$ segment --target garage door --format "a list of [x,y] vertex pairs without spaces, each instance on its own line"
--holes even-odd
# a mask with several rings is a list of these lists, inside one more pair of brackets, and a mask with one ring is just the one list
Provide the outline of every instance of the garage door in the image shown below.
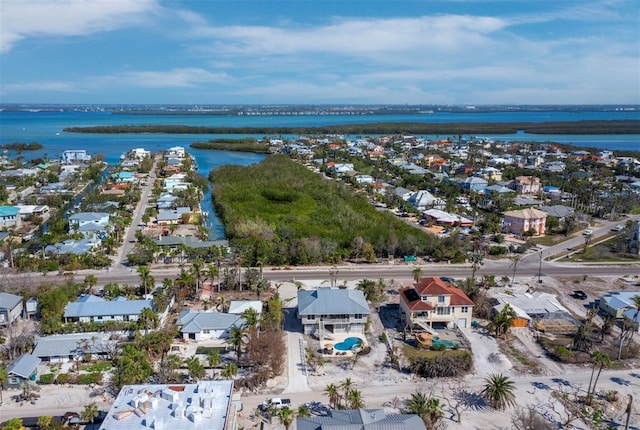
[[467,328],[467,319],[465,318],[459,318],[458,321],[458,327],[461,328]]

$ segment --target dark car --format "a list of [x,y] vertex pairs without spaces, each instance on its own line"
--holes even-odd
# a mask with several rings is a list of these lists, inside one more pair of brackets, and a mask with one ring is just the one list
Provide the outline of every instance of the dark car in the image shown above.
[[578,299],[582,300],[586,300],[588,296],[587,295],[584,291],[580,290],[576,290],[573,292],[573,296]]
[[70,425],[77,424],[81,423],[81,418],[79,413],[75,412],[66,412],[63,416],[63,422]]

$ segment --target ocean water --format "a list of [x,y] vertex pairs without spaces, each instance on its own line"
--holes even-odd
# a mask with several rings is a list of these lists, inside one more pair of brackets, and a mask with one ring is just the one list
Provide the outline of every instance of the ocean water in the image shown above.
[[[384,115],[275,115],[241,116],[159,115],[112,114],[107,112],[14,112],[0,111],[0,145],[15,142],[38,142],[45,146],[42,150],[24,152],[24,156],[28,159],[45,156],[56,158],[66,149],[85,149],[93,154],[104,154],[108,163],[117,163],[121,154],[132,148],[141,147],[154,152],[178,145],[187,148],[192,142],[224,137],[243,137],[238,135],[228,135],[136,134],[92,134],[66,133],[62,131],[65,127],[109,125],[172,124],[199,126],[258,127],[263,126],[313,126],[381,122],[413,122],[436,123],[461,122],[534,122],[559,121],[640,119],[638,112],[518,112],[496,113],[451,113]],[[519,133],[511,135],[488,135],[483,137],[506,141],[522,140],[539,141],[549,141],[603,149],[640,151],[640,135],[535,135]],[[247,165],[260,162],[265,156],[257,154],[190,149],[200,168],[200,173],[206,176],[210,170],[225,164]],[[224,229],[214,214],[210,192],[206,194],[201,206],[211,214],[207,224],[212,239],[223,238]]]

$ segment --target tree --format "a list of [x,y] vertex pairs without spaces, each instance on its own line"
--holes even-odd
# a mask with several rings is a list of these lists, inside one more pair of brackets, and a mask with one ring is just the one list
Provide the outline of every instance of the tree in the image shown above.
[[406,400],[405,409],[405,413],[414,414],[420,416],[428,429],[434,428],[434,427],[443,416],[442,407],[439,399],[420,391],[417,391],[412,394],[410,398]]
[[230,379],[234,377],[238,372],[238,365],[232,362],[228,362],[223,365],[221,372],[221,375],[223,378]]
[[259,321],[259,316],[257,311],[253,308],[248,308],[242,313],[242,317],[246,320],[245,321],[244,327],[249,330],[251,330],[256,329]]
[[206,375],[206,371],[204,366],[202,365],[200,361],[196,356],[192,356],[184,361],[184,363],[187,367],[191,380],[195,381],[199,381]]
[[[211,288],[213,289],[213,285],[215,284],[215,280],[219,273],[219,269],[213,264],[209,264],[204,274],[205,278],[210,280],[211,284]],[[218,286],[217,291],[220,291],[219,284],[218,282]]]
[[515,384],[510,378],[501,374],[493,374],[485,379],[484,387],[480,394],[488,403],[492,408],[499,410],[504,410],[509,406],[515,406]]
[[[591,355],[591,360],[593,365],[591,375],[587,392],[586,403],[591,405],[596,390],[596,386],[601,373],[602,369],[609,366],[611,362],[609,356],[599,351],[594,351]],[[596,368],[598,369],[594,380],[594,373],[596,372]]]
[[220,352],[216,350],[210,350],[207,355],[207,359],[209,366],[212,370],[212,374],[211,376],[213,380],[214,374],[214,368],[218,366],[219,366],[222,361],[222,358]]
[[8,381],[8,379],[9,375],[4,363],[0,363],[0,405],[1,403],[2,405],[3,401],[2,395],[4,386]]
[[518,264],[522,258],[521,255],[514,255],[508,258],[511,260],[511,266],[513,269],[512,279],[511,281],[511,285],[512,287],[515,281],[515,276]]
[[347,377],[340,385],[340,386],[343,390],[344,394],[343,395],[345,402],[348,401],[349,393],[351,390],[355,385],[355,383],[350,379],[352,378]]
[[49,429],[52,425],[53,417],[44,415],[45,416],[40,416],[37,421],[37,425],[40,430],[49,430]]
[[204,273],[203,262],[201,258],[197,258],[193,261],[191,270],[196,282],[195,287],[195,295],[197,296],[201,288],[201,285]]
[[495,316],[489,324],[487,328],[489,332],[493,332],[497,339],[504,334],[506,337],[517,315],[513,309],[509,304],[505,304],[501,311]]
[[22,418],[20,418],[16,417],[9,420],[6,423],[2,428],[2,430],[24,430],[25,428],[22,424]]
[[98,416],[98,409],[97,405],[94,401],[93,403],[86,404],[81,414],[82,419],[91,423],[93,423],[94,419]]
[[311,412],[309,408],[307,406],[303,405],[299,405],[298,409],[297,410],[297,417],[302,418],[312,417],[311,416]]
[[348,396],[347,400],[350,408],[352,409],[356,409],[363,408],[364,406],[364,401],[362,398],[362,394],[360,390],[353,389],[348,392]]
[[386,286],[383,279],[379,279],[378,282],[368,279],[364,279],[359,281],[355,289],[361,290],[365,297],[365,299],[369,302],[376,308],[384,298],[384,290]]
[[242,347],[244,343],[244,337],[245,333],[240,327],[234,326],[231,330],[229,336],[229,343],[234,346],[234,349],[236,353],[237,359],[240,360],[242,353]]
[[85,276],[84,281],[83,283],[86,289],[87,294],[92,294],[93,290],[93,288],[97,283],[97,278],[92,274],[88,274],[90,275]]
[[338,386],[332,383],[332,384],[327,385],[325,389],[325,393],[327,394],[329,402],[329,405],[335,409],[338,405],[341,397]]
[[148,293],[149,288],[153,289],[155,282],[154,278],[150,274],[149,268],[145,266],[140,266],[138,269],[138,273],[140,277],[141,283],[141,287],[144,292],[145,297]]
[[294,411],[290,409],[291,408],[285,406],[279,410],[277,414],[279,422],[283,425],[285,426],[285,430],[289,430],[290,427],[295,417]]
[[160,323],[160,319],[157,313],[148,307],[144,307],[141,312],[138,321],[138,328],[145,328],[145,335],[147,335],[149,330],[158,327],[159,323]]
[[483,260],[484,260],[484,256],[482,252],[478,251],[474,251],[471,255],[472,278],[475,278],[475,275],[477,271],[481,268],[484,263]]
[[159,383],[164,384],[179,382],[176,371],[181,366],[181,360],[179,356],[175,354],[168,354],[163,356],[160,362],[158,371],[156,375]]
[[413,279],[415,283],[418,283],[423,273],[423,271],[421,267],[417,267],[413,269],[412,272]]

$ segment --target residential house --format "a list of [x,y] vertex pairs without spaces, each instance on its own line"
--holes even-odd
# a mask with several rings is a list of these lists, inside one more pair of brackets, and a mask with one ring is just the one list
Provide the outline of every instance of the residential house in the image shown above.
[[384,429],[391,430],[426,430],[425,424],[419,416],[414,414],[387,414],[384,409],[365,409],[364,408],[351,410],[330,410],[328,415],[319,416],[301,417],[296,417],[296,430],[380,430]]
[[486,180],[482,178],[471,176],[460,182],[460,185],[464,191],[471,192],[483,192],[487,188],[488,184]]
[[232,300],[229,304],[228,314],[242,315],[246,311],[250,309],[255,310],[258,315],[261,315],[263,306],[262,302],[258,300],[253,301],[247,300]]
[[62,154],[61,159],[62,163],[67,164],[71,164],[78,161],[85,162],[91,160],[91,157],[86,150],[65,150]]
[[401,187],[398,187],[396,188],[395,189],[394,194],[398,197],[406,201],[410,198],[413,193],[411,190]]
[[94,239],[98,238],[103,239],[107,235],[106,228],[109,223],[110,213],[94,212],[81,212],[71,215],[69,218],[69,223],[70,229],[77,233],[82,234],[84,238],[90,239]]
[[103,430],[128,430],[163,429],[186,430],[236,430],[240,425],[238,419],[242,406],[240,400],[234,396],[234,380],[225,380],[201,381],[196,384],[158,384],[124,385],[118,394],[99,428]]
[[242,328],[247,321],[239,315],[235,314],[222,313],[213,311],[205,311],[187,310],[180,313],[176,323],[182,335],[183,339],[198,342],[206,340],[219,340],[228,339],[233,327]]
[[117,350],[118,338],[111,333],[99,332],[86,332],[84,333],[76,333],[45,336],[38,338],[32,354],[45,362],[54,363],[65,363],[71,361],[82,360],[88,352],[94,358],[103,358],[107,359],[111,358],[111,354]]
[[0,326],[7,326],[23,316],[24,309],[23,298],[20,296],[4,292],[0,292]]
[[421,190],[414,193],[407,199],[407,203],[411,204],[415,208],[420,211],[421,211],[429,207],[440,206],[444,206],[444,201],[441,199],[434,196],[426,190]]
[[528,231],[533,230],[536,235],[542,235],[545,233],[547,213],[534,208],[528,208],[524,209],[504,212],[503,224],[505,232],[522,236]]
[[183,214],[190,214],[192,210],[188,207],[179,207],[175,209],[163,209],[159,210],[157,217],[157,223],[161,225],[165,225],[178,224],[182,222],[182,218]]
[[468,227],[472,226],[473,221],[460,215],[456,214],[451,214],[447,212],[441,210],[435,209],[430,209],[423,212],[423,216],[427,221],[428,224],[433,224],[453,226]]
[[629,310],[636,311],[636,305],[634,299],[636,296],[640,296],[640,291],[613,291],[615,292],[610,292],[600,298],[599,307],[602,311],[618,319],[624,318],[626,312]]
[[552,216],[558,219],[559,222],[563,222],[567,216],[572,215],[575,211],[575,209],[571,207],[562,205],[556,205],[552,206],[541,206],[537,209],[544,212],[549,216]]
[[413,332],[421,332],[425,331],[432,332],[434,327],[443,326],[450,328],[458,327],[467,328],[470,324],[474,302],[470,300],[462,290],[448,284],[440,278],[429,277],[422,278],[414,285],[400,290],[400,304],[401,320],[407,329]]
[[314,290],[300,290],[297,295],[298,305],[297,316],[303,324],[305,334],[316,335],[321,338],[325,333],[349,333],[364,334],[365,325],[370,312],[369,307],[362,291],[358,290],[338,289],[326,287],[321,287]]
[[55,183],[50,183],[46,185],[41,186],[39,190],[40,194],[64,194],[71,193],[71,190],[69,190],[64,182],[57,182]]
[[514,190],[520,194],[537,194],[540,192],[541,188],[540,178],[535,177],[531,176],[520,176],[515,178],[511,185]]
[[147,308],[154,309],[152,300],[128,300],[124,297],[117,297],[110,301],[104,299],[93,295],[84,295],[74,302],[69,302],[65,308],[64,318],[64,322],[92,322],[121,321],[137,321],[143,308]]
[[20,223],[19,208],[15,206],[0,206],[0,229],[4,229],[12,227],[19,227]]
[[19,211],[19,215],[21,219],[25,219],[33,216],[37,216],[44,217],[49,211],[49,205],[18,205]]
[[8,379],[5,385],[8,388],[19,388],[20,384],[26,381],[35,381],[37,377],[37,367],[41,361],[40,359],[30,354],[25,354],[15,359],[8,364],[6,368],[8,375]]
[[374,178],[372,176],[368,175],[357,175],[356,174],[355,179],[358,184],[371,184],[374,182]]
[[91,252],[101,244],[101,240],[97,239],[86,238],[75,241],[70,239],[51,245],[47,245],[45,248],[45,254],[60,255],[70,254],[77,255],[86,254]]

